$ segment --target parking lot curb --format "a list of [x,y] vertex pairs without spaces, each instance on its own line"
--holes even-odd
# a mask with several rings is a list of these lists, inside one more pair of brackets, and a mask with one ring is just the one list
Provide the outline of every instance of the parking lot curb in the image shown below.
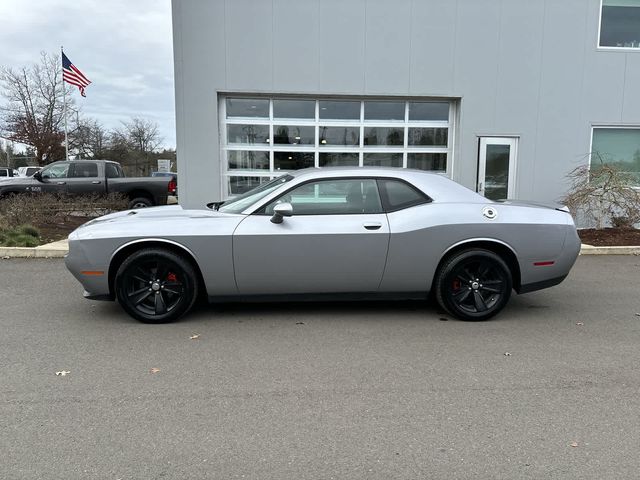
[[580,255],[640,255],[640,246],[594,246],[582,244],[581,248]]
[[7,258],[63,258],[68,252],[68,242],[66,239],[60,241],[54,242],[36,247],[0,247],[0,258],[6,259]]

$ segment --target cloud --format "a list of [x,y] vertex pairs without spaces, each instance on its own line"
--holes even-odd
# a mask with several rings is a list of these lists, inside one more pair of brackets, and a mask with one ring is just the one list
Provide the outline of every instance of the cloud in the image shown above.
[[55,0],[1,0],[0,5],[0,16],[3,20],[0,30],[0,65],[21,67],[38,61],[40,50],[57,55],[62,45],[69,59],[93,82],[87,89],[87,99],[74,94],[75,103],[80,106],[84,115],[95,117],[109,127],[116,127],[133,116],[144,116],[158,122],[166,146],[175,146],[175,121],[171,13],[170,0],[85,0],[78,2]]

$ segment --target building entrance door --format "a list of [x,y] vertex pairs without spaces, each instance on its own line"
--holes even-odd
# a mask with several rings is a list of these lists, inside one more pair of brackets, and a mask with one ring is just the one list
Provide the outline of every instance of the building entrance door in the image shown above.
[[479,144],[478,175],[477,188],[477,192],[491,200],[497,200],[511,198],[515,197],[516,162],[517,152],[517,143],[518,139],[514,137],[479,137]]

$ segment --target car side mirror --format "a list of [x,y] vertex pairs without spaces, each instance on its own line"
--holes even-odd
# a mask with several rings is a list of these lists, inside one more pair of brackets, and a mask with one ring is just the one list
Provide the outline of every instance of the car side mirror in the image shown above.
[[293,214],[293,208],[291,204],[287,202],[283,202],[275,205],[273,215],[270,220],[272,223],[279,224],[283,222],[283,217],[291,217]]
[[43,182],[43,178],[41,173],[40,171],[33,173],[33,178],[34,178],[38,181]]

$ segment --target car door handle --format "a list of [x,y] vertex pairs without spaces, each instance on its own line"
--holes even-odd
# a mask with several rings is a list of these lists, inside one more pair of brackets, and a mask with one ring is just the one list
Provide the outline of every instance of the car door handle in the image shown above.
[[381,228],[382,224],[378,222],[368,222],[363,224],[364,228],[368,230],[377,230]]
[[98,181],[93,181],[90,183],[95,184],[99,184],[102,182]]
[[57,184],[60,185],[64,185],[67,183],[63,181],[58,181]]

